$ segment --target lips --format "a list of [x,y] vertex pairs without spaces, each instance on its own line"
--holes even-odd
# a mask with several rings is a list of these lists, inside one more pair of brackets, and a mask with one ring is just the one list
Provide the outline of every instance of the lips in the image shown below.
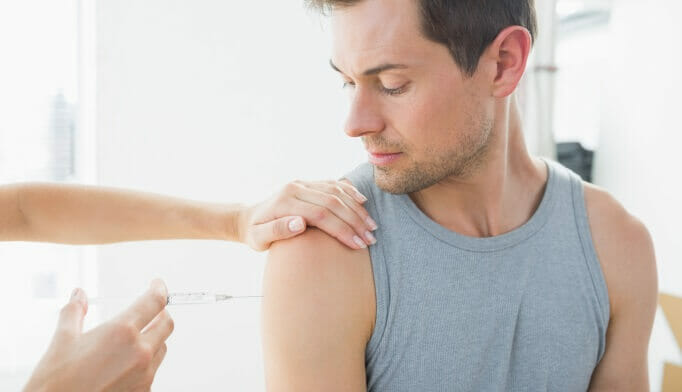
[[401,157],[402,153],[398,152],[397,153],[393,152],[378,152],[369,152],[369,160],[371,164],[377,165],[384,166],[394,162]]

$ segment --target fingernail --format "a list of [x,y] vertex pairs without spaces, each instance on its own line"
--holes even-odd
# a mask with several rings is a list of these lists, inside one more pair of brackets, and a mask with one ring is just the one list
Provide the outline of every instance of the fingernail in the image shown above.
[[370,217],[369,216],[366,220],[366,222],[370,228],[370,229],[374,231],[375,230],[379,227],[378,226],[374,220]]
[[354,236],[353,240],[359,247],[363,249],[367,248],[367,246],[365,242],[358,236]]
[[293,232],[297,232],[301,231],[304,227],[303,221],[302,218],[296,218],[292,220],[291,220],[288,225],[290,231]]
[[167,289],[165,284],[163,280],[159,278],[154,278],[150,283],[150,288],[162,295],[166,295]]
[[365,236],[367,239],[372,245],[376,243],[377,241],[376,239],[371,232],[367,231],[365,234]]
[[364,195],[357,191],[356,192],[356,196],[359,201],[360,199],[360,202],[366,202],[368,200]]
[[77,288],[75,289],[74,289],[71,296],[71,300],[80,302],[84,304],[87,302],[87,298],[83,290]]

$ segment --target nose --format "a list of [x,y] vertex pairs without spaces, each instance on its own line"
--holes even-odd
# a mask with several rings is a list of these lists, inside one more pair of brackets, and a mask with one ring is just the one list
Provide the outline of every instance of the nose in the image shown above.
[[345,124],[344,130],[347,135],[351,137],[359,137],[374,133],[381,132],[385,127],[385,123],[382,116],[380,108],[380,103],[368,92],[364,91],[357,86],[355,91],[354,91],[349,114]]

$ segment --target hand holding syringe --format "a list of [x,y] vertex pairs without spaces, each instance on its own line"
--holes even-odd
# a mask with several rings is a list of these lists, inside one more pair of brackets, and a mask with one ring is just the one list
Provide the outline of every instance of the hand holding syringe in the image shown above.
[[[211,292],[180,292],[176,293],[169,293],[167,296],[167,306],[174,305],[212,304],[222,303],[234,299],[262,298],[262,296],[233,296],[225,294],[219,294]],[[88,304],[100,304],[117,300],[128,300],[128,298],[93,298],[88,300]]]

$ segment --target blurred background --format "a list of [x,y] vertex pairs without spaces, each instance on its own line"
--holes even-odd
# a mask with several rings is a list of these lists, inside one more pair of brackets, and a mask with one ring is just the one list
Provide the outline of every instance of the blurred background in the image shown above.
[[[50,181],[123,187],[206,201],[253,203],[264,199],[291,180],[335,179],[366,160],[360,141],[347,139],[341,128],[348,105],[338,76],[329,69],[330,33],[323,18],[305,10],[302,1],[142,0],[0,0],[0,184],[18,181]],[[660,291],[682,296],[682,245],[673,229],[682,217],[681,128],[678,122],[679,91],[682,87],[682,52],[677,41],[682,4],[674,0],[537,0],[541,33],[519,93],[530,153],[559,160],[588,180],[606,189],[649,228],[656,246]],[[16,243],[0,243],[0,390],[20,390],[49,342],[59,309],[75,286],[83,287],[90,296],[121,297],[139,295],[154,276],[164,278],[170,291],[213,290],[245,295],[259,295],[265,256],[238,244],[215,241],[161,241],[90,247]],[[208,305],[170,309],[176,325],[165,362],[157,374],[154,389],[162,391],[264,391],[260,334],[260,302],[245,301],[216,306]],[[650,347],[649,364],[652,391],[660,390],[664,361],[682,364],[682,358],[666,319],[658,310]],[[86,329],[116,314],[126,304],[90,307]]]

